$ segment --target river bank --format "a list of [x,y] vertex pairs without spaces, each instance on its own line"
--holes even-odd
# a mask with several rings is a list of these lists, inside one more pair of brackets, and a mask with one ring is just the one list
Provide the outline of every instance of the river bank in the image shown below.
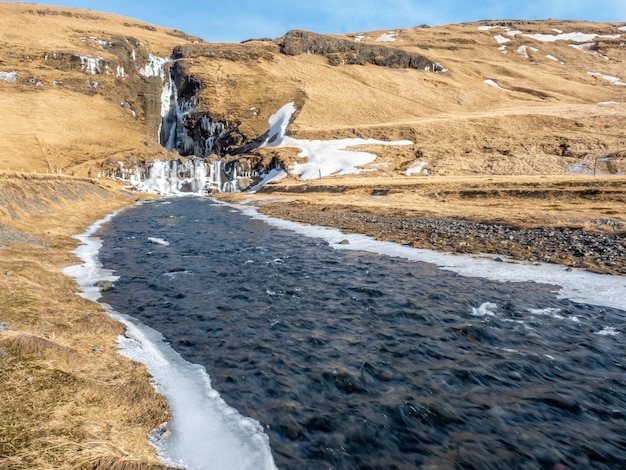
[[557,263],[576,269],[582,268],[593,272],[626,275],[626,177],[598,177],[572,176],[567,177],[411,178],[331,178],[306,182],[284,181],[269,185],[252,198],[247,194],[221,196],[233,202],[252,202],[266,215],[309,224],[336,227],[346,232],[366,234],[383,241],[393,241],[417,248],[467,254],[489,253],[524,261]]
[[77,295],[78,287],[74,280],[63,274],[62,269],[80,261],[69,252],[79,244],[73,236],[107,214],[135,203],[137,196],[127,193],[117,184],[63,176],[6,174],[0,174],[0,318],[0,412],[0,467],[49,469],[82,468],[156,469],[165,467],[157,460],[155,450],[148,444],[147,433],[168,419],[167,402],[151,386],[150,377],[143,365],[121,356],[118,352],[118,338],[125,327],[109,317],[100,306]]
[[[74,236],[106,215],[148,196],[128,193],[117,183],[59,176],[0,174],[0,303],[3,307],[0,317],[0,391],[7,399],[0,404],[4,419],[0,424],[0,466],[11,468],[163,468],[147,439],[147,433],[168,419],[167,401],[152,388],[146,367],[119,355],[118,340],[125,327],[111,319],[99,305],[77,296],[78,285],[61,271],[79,260],[69,252],[78,246]],[[378,239],[454,253],[492,253],[516,259],[557,263],[602,273],[625,275],[626,259],[624,240],[626,204],[624,178],[510,179],[392,179],[338,178],[305,183],[289,180],[269,185],[257,194],[246,193],[219,195],[219,199],[255,205],[264,214],[283,219],[339,228],[345,232],[366,234]]]

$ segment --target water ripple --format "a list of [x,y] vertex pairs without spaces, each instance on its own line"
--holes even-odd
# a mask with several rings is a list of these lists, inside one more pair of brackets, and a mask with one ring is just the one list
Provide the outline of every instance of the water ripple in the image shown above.
[[[214,387],[231,406],[261,422],[268,432],[277,467],[286,469],[413,468],[421,466],[448,468],[575,468],[617,468],[625,462],[626,375],[623,344],[624,312],[556,299],[553,286],[530,283],[501,283],[459,276],[427,264],[353,251],[336,251],[317,239],[308,239],[269,226],[202,199],[185,199],[166,204],[147,204],[116,217],[103,237],[102,263],[121,275],[115,290],[105,293],[105,301],[160,331],[187,360],[206,366]],[[169,245],[148,243],[149,237],[167,240]]]

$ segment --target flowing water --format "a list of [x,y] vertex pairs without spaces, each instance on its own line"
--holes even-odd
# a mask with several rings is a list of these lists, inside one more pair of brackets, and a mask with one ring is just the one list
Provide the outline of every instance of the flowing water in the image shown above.
[[334,250],[324,241],[277,228],[204,198],[179,198],[144,204],[117,215],[103,231],[102,264],[120,276],[115,289],[104,294],[105,302],[161,332],[174,349],[190,362],[206,366],[213,386],[228,404],[259,422],[267,433],[276,465],[279,469],[546,468],[619,468],[626,465],[626,372],[624,353],[625,312],[618,309],[586,305],[557,298],[555,286],[526,282],[497,282],[455,274],[430,264],[357,251]]

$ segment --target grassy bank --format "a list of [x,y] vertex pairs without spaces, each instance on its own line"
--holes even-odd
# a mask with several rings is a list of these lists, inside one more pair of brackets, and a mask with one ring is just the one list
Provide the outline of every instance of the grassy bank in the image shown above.
[[148,444],[147,433],[168,419],[166,400],[152,389],[145,367],[117,354],[116,338],[123,332],[123,327],[109,318],[100,306],[78,296],[76,282],[62,274],[62,268],[77,263],[78,259],[68,252],[78,244],[72,235],[83,232],[89,225],[111,212],[135,202],[135,197],[125,192],[115,183],[57,176],[0,173],[0,317],[0,410],[0,467],[13,469],[108,468],[125,469],[160,468],[154,449]]

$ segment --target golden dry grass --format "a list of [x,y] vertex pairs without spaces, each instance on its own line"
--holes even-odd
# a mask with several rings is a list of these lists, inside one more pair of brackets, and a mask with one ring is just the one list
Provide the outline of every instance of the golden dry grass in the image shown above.
[[[514,178],[504,176],[478,177],[338,177],[302,182],[289,179],[269,184],[252,196],[248,194],[223,194],[218,197],[234,202],[254,203],[266,214],[315,224],[326,224],[324,212],[331,211],[349,221],[351,213],[368,214],[405,218],[452,218],[524,228],[555,228],[578,229],[590,232],[623,235],[626,231],[626,177],[622,176],[522,176]],[[367,234],[379,239],[409,243],[397,229],[361,225],[349,227],[350,231],[366,230]],[[588,268],[604,272],[601,267],[588,265]],[[422,246],[411,241],[414,246],[433,248],[429,245]]]
[[[353,137],[413,140],[408,147],[369,147],[380,156],[360,178],[337,177],[304,183],[289,178],[252,197],[270,212],[296,206],[314,213],[332,207],[347,211],[368,211],[412,216],[459,217],[525,226],[559,226],[609,230],[593,221],[609,218],[623,231],[625,215],[624,176],[571,176],[568,167],[626,151],[623,123],[626,116],[626,87],[613,85],[588,71],[626,79],[623,67],[626,51],[620,40],[598,39],[598,48],[609,60],[573,48],[565,41],[545,43],[520,35],[511,36],[505,52],[493,37],[505,29],[478,30],[483,23],[397,30],[396,42],[388,45],[421,54],[450,69],[443,74],[365,66],[330,66],[324,57],[306,54],[294,57],[282,56],[274,43],[255,41],[241,45],[213,45],[259,57],[239,60],[187,58],[188,71],[204,83],[199,110],[240,125],[247,139],[261,135],[268,129],[268,118],[284,104],[293,100],[299,109],[288,130],[297,138],[326,139]],[[153,450],[147,444],[146,433],[166,418],[166,402],[151,389],[145,368],[116,354],[116,337],[123,330],[96,305],[77,296],[75,283],[61,274],[61,268],[78,261],[67,253],[77,242],[71,237],[102,216],[134,202],[116,183],[54,175],[57,171],[83,177],[107,164],[168,156],[158,143],[155,127],[138,108],[136,118],[119,103],[134,96],[120,94],[121,79],[112,75],[91,76],[76,70],[63,70],[46,65],[45,54],[59,52],[118,59],[84,36],[107,41],[118,37],[139,39],[155,56],[168,57],[175,45],[195,42],[179,33],[126,18],[85,10],[5,2],[0,3],[0,72],[18,72],[18,84],[0,80],[0,107],[3,111],[0,140],[0,227],[28,235],[22,243],[1,243],[0,254],[0,468],[113,468],[120,469],[159,468]],[[621,24],[546,21],[505,25],[528,33],[581,32],[612,35]],[[400,174],[417,161],[425,161],[433,177],[405,177]],[[275,154],[287,162],[295,157],[294,149],[265,150],[267,161]],[[381,32],[367,32],[362,41],[373,45]],[[620,159],[614,168],[602,168],[604,173],[625,172]],[[486,79],[493,79],[507,92],[485,84]],[[251,195],[228,195],[232,200],[250,199]],[[516,51],[527,45],[529,58]]]
[[0,247],[0,390],[0,468],[23,469],[115,468],[122,469],[161,468],[147,440],[147,433],[168,419],[166,401],[152,389],[145,367],[118,355],[116,340],[124,328],[104,313],[101,307],[78,296],[76,283],[62,274],[62,268],[78,261],[66,251],[77,244],[71,235],[82,231],[95,220],[134,201],[113,184],[101,185],[88,180],[57,176],[0,174],[0,200],[4,201],[0,222],[2,227],[28,235],[38,243],[2,243]]
[[[598,39],[598,51],[610,60],[573,48],[570,41],[542,42],[520,34],[511,36],[506,51],[501,51],[494,35],[507,35],[506,29],[478,30],[479,26],[498,22],[478,23],[398,30],[397,40],[387,45],[421,54],[444,65],[449,71],[441,74],[373,66],[330,66],[324,57],[311,54],[284,57],[272,43],[253,42],[238,46],[237,53],[256,51],[259,58],[239,61],[199,57],[189,58],[190,72],[204,81],[202,109],[216,117],[240,122],[244,135],[258,135],[266,129],[269,116],[285,103],[294,101],[298,109],[288,131],[297,138],[326,139],[352,137],[413,140],[414,146],[404,150],[383,146],[374,152],[391,166],[371,168],[375,171],[398,176],[403,162],[414,160],[417,152],[433,174],[441,176],[484,175],[565,175],[572,165],[626,149],[626,138],[620,130],[626,111],[626,88],[588,74],[594,72],[626,79],[621,64],[626,58],[623,39]],[[556,34],[554,27],[564,31],[612,35],[619,34],[618,24],[552,21],[514,23],[507,28],[529,34]],[[381,32],[366,33],[362,42],[373,44]],[[495,80],[505,91],[485,84],[487,79]],[[524,45],[530,53],[528,58],[516,51]],[[559,58],[557,63],[547,56]]]
[[[55,68],[45,60],[45,56],[58,52],[91,57],[100,57],[114,64],[119,60],[112,52],[104,50],[87,37],[101,41],[110,41],[116,38],[136,38],[155,55],[168,57],[176,44],[187,42],[174,31],[119,16],[86,10],[21,3],[0,3],[0,72],[17,72],[18,81],[12,84],[0,79],[0,108],[4,114],[0,131],[0,171],[52,173],[61,172],[86,176],[90,168],[96,172],[108,160],[117,161],[140,157],[162,157],[167,154],[157,143],[154,129],[146,127],[142,119],[134,117],[128,110],[120,106],[120,101],[131,98],[125,95],[123,80],[113,74],[90,75],[78,70],[62,70]],[[96,93],[93,85],[94,81],[98,83]]]

